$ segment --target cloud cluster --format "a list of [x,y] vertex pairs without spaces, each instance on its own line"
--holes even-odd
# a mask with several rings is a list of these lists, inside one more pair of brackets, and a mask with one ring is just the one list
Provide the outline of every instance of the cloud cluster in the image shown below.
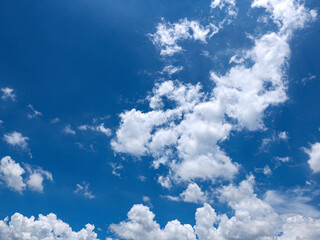
[[97,240],[97,235],[94,231],[94,226],[88,223],[84,228],[77,232],[73,231],[69,225],[61,220],[57,218],[56,214],[51,213],[46,216],[40,214],[38,218],[32,217],[28,218],[18,213],[13,214],[10,220],[6,218],[0,221],[0,239],[15,240],[15,239],[24,240],[38,240],[42,239],[51,240],[57,239],[64,240]]
[[[1,159],[0,164],[0,182],[4,184],[9,188],[13,190],[21,193],[28,187],[31,191],[43,192],[43,182],[45,178],[53,182],[52,174],[51,173],[40,168],[33,168],[26,163],[24,169],[20,164],[15,162],[11,157],[7,156]],[[23,176],[27,173],[27,177]]]
[[[202,91],[200,83],[196,85],[186,84],[176,81],[166,81],[156,84],[152,93],[148,98],[151,111],[145,112],[134,109],[120,114],[121,122],[120,126],[116,133],[116,138],[112,140],[111,145],[116,152],[126,153],[136,156],[150,155],[154,157],[153,167],[157,168],[161,163],[169,168],[169,179],[176,181],[186,181],[198,179],[214,179],[219,178],[231,180],[238,171],[238,164],[233,162],[218,145],[227,139],[232,131],[238,131],[245,129],[252,131],[266,128],[263,123],[264,113],[269,107],[279,105],[287,100],[286,92],[287,86],[285,72],[286,65],[290,55],[289,41],[293,31],[304,26],[307,22],[315,18],[316,14],[313,10],[309,10],[292,0],[275,1],[271,0],[253,1],[252,7],[264,7],[278,26],[278,31],[272,32],[253,38],[254,46],[250,49],[242,51],[242,61],[234,65],[222,77],[211,71],[211,80],[215,83],[215,87],[209,92]],[[180,24],[171,26],[170,34],[164,34],[168,29],[163,25],[159,28],[163,34],[153,36],[157,43],[176,48],[176,42],[183,34],[175,35],[176,30],[181,28]],[[186,31],[182,26],[182,34]],[[278,137],[285,138],[284,134]]]
[[90,130],[95,132],[99,132],[107,136],[110,136],[111,135],[111,131],[110,129],[105,127],[103,123],[100,123],[102,124],[96,126],[88,125],[87,124],[79,126],[78,129],[81,131],[85,131]]
[[219,215],[209,204],[205,203],[203,207],[197,209],[195,216],[196,223],[193,227],[187,224],[183,225],[177,220],[169,221],[162,230],[159,225],[154,219],[155,216],[148,207],[141,205],[134,205],[128,214],[128,219],[118,224],[112,224],[110,228],[119,238],[126,239],[140,240],[147,239],[168,240],[172,239],[227,240],[233,239],[242,240],[282,240],[303,239],[314,240],[319,239],[320,235],[319,225],[320,221],[309,217],[305,217],[301,215],[280,215],[266,202],[258,198],[253,189],[255,182],[253,176],[250,176],[237,186],[230,184],[219,189],[219,200],[226,203],[233,211],[233,216],[229,218],[226,214]]

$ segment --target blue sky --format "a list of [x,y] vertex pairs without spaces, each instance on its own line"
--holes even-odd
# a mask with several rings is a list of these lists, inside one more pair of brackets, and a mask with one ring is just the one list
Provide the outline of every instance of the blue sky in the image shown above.
[[136,240],[153,239],[216,239],[220,240],[239,239],[320,239],[319,183],[320,163],[320,87],[319,2],[315,0],[304,1],[288,0],[248,0],[169,1],[165,0],[81,1],[2,1],[0,9],[0,62],[0,154],[0,239],[132,239]]

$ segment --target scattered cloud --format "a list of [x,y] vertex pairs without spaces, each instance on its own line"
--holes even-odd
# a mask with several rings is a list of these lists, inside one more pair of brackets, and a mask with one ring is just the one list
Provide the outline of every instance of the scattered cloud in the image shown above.
[[143,196],[142,201],[143,199],[144,205],[145,203],[148,207],[153,208],[153,206],[151,202],[151,198],[147,196]]
[[280,143],[282,141],[287,141],[289,138],[288,133],[285,131],[278,133],[271,133],[273,134],[269,137],[262,139],[261,146],[260,145],[260,150],[265,151],[265,152],[269,151],[270,146],[274,143]]
[[55,124],[61,121],[60,120],[60,119],[56,117],[57,118],[53,118],[50,122],[50,123]]
[[82,195],[87,198],[90,199],[96,198],[95,197],[89,189],[89,183],[83,182],[83,184],[76,184],[76,191],[75,189],[74,193]]
[[182,47],[178,45],[178,41],[179,42],[183,40],[191,39],[196,41],[197,40],[203,43],[206,43],[207,39],[211,37],[218,32],[218,28],[212,24],[206,26],[202,26],[198,21],[191,21],[187,19],[182,19],[175,23],[166,22],[162,18],[162,22],[157,25],[157,31],[153,34],[149,34],[149,36],[152,41],[154,45],[160,49],[160,55],[165,56],[171,56],[175,54],[183,51]]
[[303,85],[305,85],[309,82],[317,78],[317,76],[315,75],[309,74],[308,76],[303,78],[301,81]]
[[14,91],[15,90],[8,87],[4,87],[6,88],[1,88],[2,94],[1,99],[4,100],[9,100],[14,101],[16,100],[16,96],[14,92]]
[[72,129],[70,124],[68,124],[68,126],[67,124],[63,130],[64,133],[66,134],[75,135],[76,134],[75,130]]
[[179,66],[167,65],[167,67],[166,65],[160,73],[163,74],[168,74],[170,76],[183,70],[185,69],[181,66]]
[[89,130],[101,133],[107,136],[111,136],[111,132],[112,133],[110,129],[109,128],[105,128],[104,124],[102,122],[100,125],[96,126],[86,125],[82,125],[77,128],[81,131],[85,131]]
[[42,116],[42,113],[38,111],[30,104],[29,103],[28,107],[31,111],[32,112],[27,114],[28,119],[31,119],[36,118]]
[[112,174],[116,176],[121,177],[121,174],[117,171],[123,169],[123,166],[119,163],[117,163],[111,162],[110,165],[112,169]]

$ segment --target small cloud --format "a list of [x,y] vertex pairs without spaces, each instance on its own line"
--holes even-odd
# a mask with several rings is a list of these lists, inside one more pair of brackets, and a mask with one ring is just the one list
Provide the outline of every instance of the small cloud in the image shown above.
[[281,131],[278,135],[278,138],[281,140],[286,140],[284,141],[288,140],[289,136],[288,138],[288,132],[284,131],[282,133]]
[[138,178],[141,182],[145,182],[146,181],[146,177],[145,176],[139,175]]
[[64,133],[66,134],[75,135],[76,133],[71,127],[69,123],[68,126],[67,124],[63,130]]
[[178,196],[166,196],[166,198],[172,201],[181,201],[191,203],[202,204],[208,202],[209,202],[209,197],[207,192],[203,192],[199,186],[195,183],[190,183],[186,189]]
[[78,126],[80,127],[77,128],[81,131],[85,131],[89,130],[101,133],[107,136],[111,136],[111,130],[109,128],[105,128],[104,124],[103,123],[97,126],[85,125]]
[[91,199],[95,198],[95,197],[89,189],[89,183],[83,182],[82,186],[81,184],[76,184],[76,191],[75,189],[74,193],[83,195],[85,197],[89,199]]
[[287,141],[289,139],[288,132],[284,131],[282,132],[277,133],[279,134],[274,133],[269,137],[262,139],[262,144],[261,142],[260,150],[263,151],[267,152],[272,144],[276,142]]
[[46,171],[41,168],[37,168],[33,169],[30,165],[26,164],[25,165],[26,169],[29,174],[30,174],[28,179],[26,183],[27,183],[28,189],[29,187],[32,191],[43,192],[44,187],[43,186],[43,182],[45,178],[50,181],[52,182],[53,180],[52,174],[50,172]]
[[9,100],[14,101],[16,100],[16,96],[13,89],[6,87],[5,88],[1,88],[2,94],[1,99],[4,100]]
[[13,146],[18,147],[22,149],[27,149],[28,147],[28,143],[26,142],[30,139],[27,137],[23,137],[21,133],[15,131],[10,133],[5,134],[3,139],[9,144]]
[[172,65],[168,65],[167,67],[166,65],[160,73],[163,74],[168,74],[170,76],[183,70],[184,68],[182,66],[178,66],[178,67]]
[[159,176],[158,179],[158,183],[164,188],[170,189],[172,186],[172,184],[170,178],[168,176],[164,177],[165,176]]
[[284,157],[280,157],[276,156],[278,157],[273,158],[279,162],[284,163],[291,161],[290,160],[290,158],[288,156]]
[[28,119],[31,119],[42,116],[42,113],[38,111],[30,104],[28,106],[31,111],[32,112],[27,115]]
[[112,168],[112,174],[116,176],[121,177],[120,173],[117,171],[123,168],[123,166],[119,163],[115,163],[111,162],[110,165]]
[[301,81],[303,85],[305,85],[309,82],[317,78],[317,76],[315,75],[313,75],[309,73],[309,75],[308,76],[303,78]]
[[56,117],[57,118],[52,119],[50,122],[51,124],[55,124],[61,121],[60,120],[60,119]]
[[142,199],[145,204],[151,208],[153,208],[153,206],[151,202],[151,198],[147,196],[143,196],[143,198]]
[[267,176],[271,176],[272,175],[272,171],[268,165],[267,165],[263,168],[255,168],[255,172],[260,173],[262,173]]

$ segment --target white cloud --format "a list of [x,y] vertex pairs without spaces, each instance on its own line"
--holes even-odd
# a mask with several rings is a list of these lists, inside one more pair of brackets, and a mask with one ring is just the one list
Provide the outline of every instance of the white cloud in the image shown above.
[[289,217],[285,220],[285,224],[282,227],[281,236],[277,239],[282,240],[290,240],[294,239],[299,240],[316,240],[320,239],[320,220],[318,219],[313,219],[308,217],[304,217],[300,215],[296,215],[296,216]]
[[50,122],[50,123],[55,124],[61,121],[60,120],[60,119],[56,117],[57,118],[52,119]]
[[1,99],[4,100],[9,100],[14,101],[16,100],[16,96],[13,89],[6,87],[5,88],[1,88],[2,94]]
[[182,225],[178,220],[174,220],[167,223],[164,229],[161,229],[159,224],[156,222],[154,220],[155,215],[151,212],[149,208],[140,204],[139,204],[132,207],[128,214],[128,220],[122,222],[118,224],[110,224],[110,230],[114,232],[118,236],[123,239],[146,240],[146,239],[151,240],[197,240],[193,230],[192,226],[188,224]]
[[[41,168],[32,168],[29,164],[24,164],[25,168],[21,167],[19,163],[16,163],[11,157],[7,156],[1,159],[0,166],[0,180],[5,183],[7,187],[13,190],[22,193],[27,187],[33,191],[43,192],[43,182],[44,178],[49,179],[47,180],[53,181],[52,175],[50,172],[42,170]],[[29,175],[25,177],[23,175]]]
[[285,163],[290,161],[290,159],[287,155],[287,157],[275,157],[276,160],[280,162]]
[[278,135],[279,139],[287,141],[285,140],[288,140],[289,136],[288,137],[288,132],[284,131],[282,133],[281,131]]
[[32,112],[27,115],[28,119],[31,119],[42,116],[42,113],[38,111],[30,104],[28,106],[31,111]]
[[53,180],[52,174],[50,172],[46,171],[41,168],[32,168],[30,165],[26,164],[25,163],[25,167],[27,171],[29,174],[28,180],[26,181],[28,188],[30,188],[32,191],[43,192],[44,187],[43,184],[44,179],[46,179],[52,182]]
[[89,190],[89,183],[83,182],[83,185],[80,184],[76,184],[76,191],[75,189],[74,193],[80,194],[89,199],[92,199],[96,197],[91,193],[93,192]]
[[26,142],[30,139],[27,137],[23,137],[21,133],[14,131],[13,132],[5,134],[3,139],[9,144],[13,146],[18,147],[22,149],[27,149],[28,147],[28,143]]
[[317,16],[317,12],[315,10],[311,10],[311,11],[307,9],[302,5],[300,1],[290,0],[256,0],[252,3],[252,7],[261,7],[265,8],[268,12],[272,14],[272,17],[275,23],[277,23],[280,29],[280,34],[291,34],[293,30],[303,28],[308,21],[315,20]]
[[160,73],[162,74],[166,74],[165,73],[169,75],[170,76],[183,70],[184,68],[182,66],[178,66],[168,65],[167,66],[166,65]]
[[70,124],[68,124],[68,126],[67,124],[63,130],[64,133],[67,134],[74,135],[77,133],[72,129]]
[[309,156],[309,158],[308,163],[314,174],[320,172],[320,143],[316,142],[317,143],[312,144],[310,149],[306,148],[304,148],[304,150]]
[[111,162],[110,165],[112,169],[112,174],[119,177],[122,175],[117,171],[123,169],[123,166],[119,163],[117,163]]
[[310,81],[311,81],[317,78],[317,76],[315,75],[309,74],[308,76],[303,78],[301,81],[303,85],[305,85]]
[[279,143],[285,141],[287,141],[289,138],[288,133],[284,131],[283,132],[275,133],[271,133],[273,134],[269,137],[262,139],[262,142],[260,148],[263,151],[269,151],[270,146],[274,143]]
[[0,167],[0,180],[5,183],[8,187],[16,191],[21,192],[25,190],[26,184],[24,183],[22,175],[26,172],[25,171],[20,165],[20,164],[15,162],[12,158],[8,156],[1,158]]
[[158,179],[158,183],[163,187],[169,189],[172,187],[172,183],[169,177],[167,176],[159,176]]
[[219,8],[221,11],[224,7],[225,9],[226,16],[219,25],[221,25],[226,22],[228,24],[230,24],[232,20],[233,19],[237,16],[238,10],[236,7],[236,1],[234,0],[213,0],[210,5],[211,9],[214,9]]
[[154,45],[158,47],[162,56],[171,56],[175,54],[183,51],[183,48],[177,44],[182,40],[188,40],[186,39],[198,40],[204,43],[206,43],[207,38],[209,38],[213,35],[218,32],[218,28],[212,24],[206,26],[202,26],[198,21],[191,21],[187,19],[182,19],[176,23],[172,23],[163,21],[157,25],[157,29],[156,33],[149,35]]
[[13,214],[9,222],[8,218],[0,221],[0,233],[1,239],[8,239],[12,240],[16,239],[23,240],[39,240],[46,239],[51,240],[55,239],[68,240],[98,240],[97,235],[94,231],[94,225],[88,224],[84,228],[77,232],[73,231],[69,225],[61,220],[57,218],[56,214],[51,213],[46,216],[40,214],[38,218],[32,217],[28,218],[18,213]]
[[100,125],[94,126],[89,125],[85,124],[87,125],[82,125],[78,127],[79,130],[84,131],[90,130],[92,131],[99,132],[107,136],[111,136],[111,130],[109,128],[105,128],[104,124],[102,122]]
[[180,199],[185,202],[196,203],[204,203],[209,201],[207,192],[202,192],[201,188],[195,183],[190,183],[185,191],[183,191],[180,195]]

